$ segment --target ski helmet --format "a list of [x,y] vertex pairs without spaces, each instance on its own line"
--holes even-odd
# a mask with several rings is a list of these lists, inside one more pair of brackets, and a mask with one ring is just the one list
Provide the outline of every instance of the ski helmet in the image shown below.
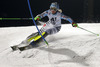
[[51,11],[53,9],[57,11],[59,8],[59,6],[57,2],[52,2],[54,3],[51,3],[50,7]]

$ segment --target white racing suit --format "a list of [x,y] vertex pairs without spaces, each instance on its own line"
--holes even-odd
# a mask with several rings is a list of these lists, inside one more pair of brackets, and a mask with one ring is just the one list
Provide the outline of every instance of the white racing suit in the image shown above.
[[[57,11],[57,13],[56,14],[52,14],[50,10],[48,10],[42,13],[43,13],[36,16],[40,16],[40,18],[42,18],[46,16],[50,19],[43,25],[43,27],[40,29],[40,31],[43,36],[46,37],[48,35],[54,34],[60,31],[61,28],[61,19],[67,20],[66,21],[68,21],[71,23],[74,21],[70,17],[64,15],[65,15]],[[26,45],[29,45],[29,43],[36,40],[36,41],[43,38],[40,35],[37,31],[36,33],[33,33],[25,39],[21,44],[26,44]],[[35,37],[37,36],[38,38]],[[44,33],[44,32],[46,32]],[[35,39],[36,38],[36,39]]]
[[42,18],[46,16],[50,19],[46,22],[48,23],[45,23],[41,29],[41,30],[44,29],[42,30],[48,33],[48,35],[53,34],[54,34],[60,31],[61,27],[61,19],[63,19],[70,22],[71,24],[73,21],[70,17],[66,16],[63,14],[57,11],[57,13],[56,14],[52,14],[50,10],[48,10],[46,11],[41,14],[40,14],[36,16],[40,16]]

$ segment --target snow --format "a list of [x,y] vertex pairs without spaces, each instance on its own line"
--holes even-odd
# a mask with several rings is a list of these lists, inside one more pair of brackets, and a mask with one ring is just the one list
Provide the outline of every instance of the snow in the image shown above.
[[[100,36],[97,36],[86,31],[82,30],[78,28],[74,28],[70,25],[72,24],[64,24],[66,25],[62,25],[61,31],[56,34],[51,35],[47,37],[46,38],[46,39],[49,43],[49,47],[44,43],[40,44],[40,46],[36,48],[31,49],[21,52],[18,50],[14,52],[12,52],[10,46],[18,44],[23,40],[29,35],[32,33],[37,31],[35,27],[34,26],[22,27],[10,27],[0,28],[0,67],[99,67],[100,65]],[[99,34],[100,34],[100,23],[80,23],[79,26],[96,33]],[[40,25],[39,28],[41,28]]]

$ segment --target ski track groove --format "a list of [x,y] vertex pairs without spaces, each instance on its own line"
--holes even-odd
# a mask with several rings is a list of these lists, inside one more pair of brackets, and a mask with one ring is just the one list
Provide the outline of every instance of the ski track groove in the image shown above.
[[28,51],[25,53],[27,54],[22,57],[25,58],[35,58],[39,53],[39,51],[38,50],[34,51],[35,52],[29,55],[28,52],[33,52],[34,49],[30,50],[32,51]]
[[[8,50],[11,48],[7,47],[9,48],[6,48],[0,52],[0,53],[3,57],[6,56],[7,56],[13,52],[12,50]],[[5,54],[3,54],[4,52]],[[5,52],[6,52],[7,53],[5,53]]]
[[0,52],[0,54],[9,49],[9,47],[8,47],[4,49]]

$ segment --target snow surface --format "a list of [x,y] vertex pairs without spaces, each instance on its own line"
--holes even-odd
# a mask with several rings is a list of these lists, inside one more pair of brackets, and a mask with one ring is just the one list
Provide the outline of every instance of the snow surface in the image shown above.
[[[22,27],[10,27],[0,28],[0,67],[100,67],[100,37],[85,31],[78,28],[74,28],[70,25],[72,24],[65,24],[67,25],[62,25],[61,31],[59,33],[51,35],[47,37],[46,38],[46,39],[49,43],[49,47],[44,43],[42,43],[39,47],[31,49],[21,52],[18,50],[14,52],[11,51],[10,45],[14,45],[18,44],[23,40],[29,35],[32,33],[37,31],[35,27],[34,26]],[[92,24],[86,23],[80,23],[79,26],[94,32],[100,34],[100,23],[90,23]]]

